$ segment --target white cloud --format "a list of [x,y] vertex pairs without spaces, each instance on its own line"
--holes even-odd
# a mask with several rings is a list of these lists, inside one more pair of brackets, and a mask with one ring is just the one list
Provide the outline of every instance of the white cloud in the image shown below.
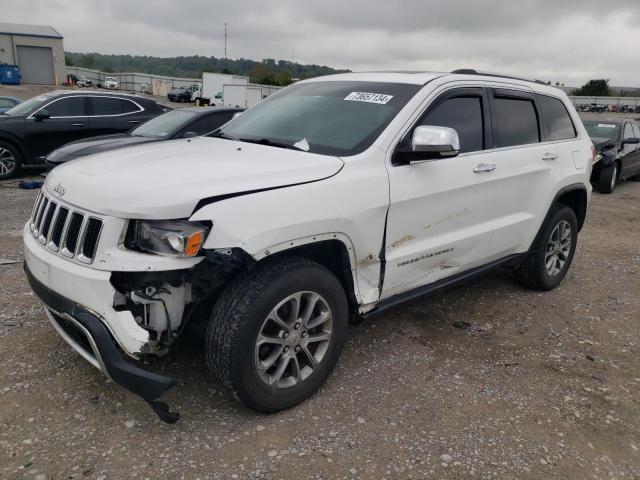
[[640,3],[623,0],[522,0],[507,2],[500,0],[462,0],[447,2],[439,0],[406,0],[391,2],[328,0],[309,2],[298,0],[237,0],[230,2],[203,0],[114,0],[106,1],[84,0],[3,0],[3,22],[51,24],[65,36],[65,47],[68,51],[141,54],[161,56],[191,55],[222,56],[224,52],[224,23],[229,22],[229,57],[292,59],[304,63],[314,63],[355,70],[370,69],[448,70],[461,67],[476,68],[575,84],[596,77],[610,78],[617,85],[639,85],[638,65],[640,38]]

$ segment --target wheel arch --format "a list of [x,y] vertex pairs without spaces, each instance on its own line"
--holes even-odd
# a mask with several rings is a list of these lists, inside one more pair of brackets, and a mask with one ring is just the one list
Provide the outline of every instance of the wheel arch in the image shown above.
[[5,142],[10,144],[15,147],[18,151],[22,158],[20,159],[23,164],[29,159],[27,152],[23,144],[16,138],[10,135],[5,134],[4,132],[0,132],[0,142]]
[[586,186],[582,183],[566,186],[557,193],[555,198],[550,207],[549,212],[553,206],[558,204],[565,205],[571,208],[576,215],[578,222],[578,229],[581,230],[585,222],[588,203],[588,195]]
[[344,289],[348,299],[351,310],[357,312],[359,304],[361,300],[357,286],[357,280],[355,274],[355,252],[350,240],[345,235],[338,233],[327,233],[289,241],[265,249],[258,254],[253,256],[258,262],[291,256],[306,258],[323,266],[329,270],[338,278]]

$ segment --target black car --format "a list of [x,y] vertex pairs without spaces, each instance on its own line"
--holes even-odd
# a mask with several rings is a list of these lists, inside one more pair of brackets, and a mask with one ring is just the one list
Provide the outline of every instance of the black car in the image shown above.
[[200,108],[190,108],[173,110],[155,118],[127,133],[95,137],[76,141],[63,146],[51,152],[46,159],[46,163],[49,170],[64,162],[88,155],[120,148],[152,142],[192,137],[210,133],[229,121],[232,117],[244,110],[237,108],[209,107]]
[[187,103],[191,102],[192,91],[187,87],[179,87],[173,89],[168,93],[167,97],[170,101],[178,103]]
[[612,120],[587,120],[583,122],[595,146],[597,154],[597,160],[593,167],[593,171],[591,179],[600,193],[611,193],[619,179],[627,179],[640,180],[640,128],[635,121],[620,119]]
[[153,100],[138,95],[87,91],[56,91],[35,97],[11,109],[0,115],[0,180],[16,174],[22,166],[43,166],[47,153],[69,142],[98,135],[126,132],[133,127],[170,110]]

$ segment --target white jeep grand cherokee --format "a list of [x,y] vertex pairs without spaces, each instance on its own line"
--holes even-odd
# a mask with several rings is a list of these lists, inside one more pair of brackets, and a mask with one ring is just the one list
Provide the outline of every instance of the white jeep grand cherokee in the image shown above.
[[407,301],[500,266],[511,267],[522,284],[541,291],[557,287],[569,269],[590,198],[593,146],[576,112],[560,90],[524,80],[463,70],[451,73],[354,73],[304,80],[278,92],[208,136],[102,153],[56,168],[48,177],[24,229],[26,272],[54,327],[81,355],[117,383],[144,398],[167,423],[179,417],[158,399],[176,380],[144,370],[124,358],[166,354],[187,325],[206,327],[206,357],[209,368],[246,406],[266,413],[293,406],[316,392],[334,368],[344,344],[349,320],[357,321]]

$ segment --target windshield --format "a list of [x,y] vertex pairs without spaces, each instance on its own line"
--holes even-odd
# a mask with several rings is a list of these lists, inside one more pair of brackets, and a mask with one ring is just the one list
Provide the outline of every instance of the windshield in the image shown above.
[[602,138],[607,139],[613,142],[617,141],[619,137],[620,129],[620,124],[604,122],[584,122],[585,127],[588,133],[591,138]]
[[152,119],[131,131],[131,135],[156,138],[161,138],[169,136],[178,130],[182,128],[192,119],[197,115],[197,113],[184,110],[173,110],[169,112]]
[[421,87],[417,85],[390,83],[342,81],[327,81],[292,85],[269,97],[219,129],[220,136],[241,140],[256,141],[266,144],[283,144],[302,150],[326,155],[347,156],[358,154],[370,146],[384,129]]
[[6,111],[4,115],[17,116],[26,116],[40,107],[46,102],[50,100],[50,97],[44,96],[39,96],[30,99]]

